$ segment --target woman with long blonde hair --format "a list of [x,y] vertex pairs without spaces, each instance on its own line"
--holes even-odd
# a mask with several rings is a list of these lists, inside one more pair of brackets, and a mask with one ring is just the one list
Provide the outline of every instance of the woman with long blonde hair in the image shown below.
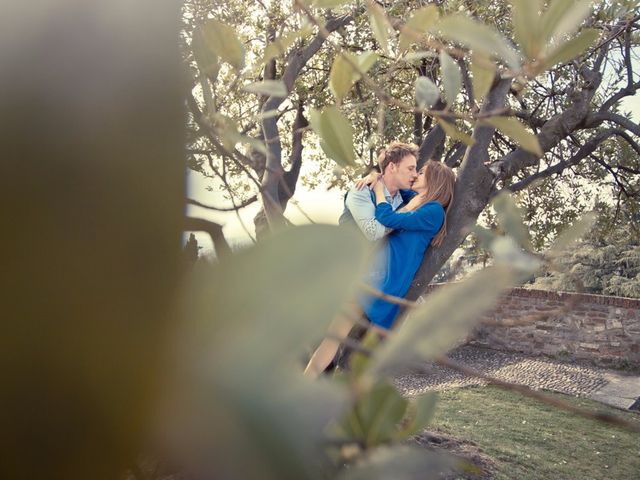
[[[383,177],[379,175],[370,176],[366,183],[372,183],[376,201],[375,217],[383,226],[394,230],[386,238],[380,252],[384,257],[385,270],[382,278],[370,285],[388,295],[402,297],[406,295],[425,254],[430,245],[439,246],[446,234],[446,214],[453,200],[455,181],[455,174],[452,169],[440,162],[429,159],[418,173],[418,177],[412,187],[413,192],[404,192],[403,197],[409,199],[405,207],[395,212],[385,198]],[[326,338],[314,353],[305,371],[306,375],[317,376],[331,363],[339,347],[340,340],[346,337],[354,324],[354,319],[339,315],[330,326],[329,333],[332,338]],[[373,296],[365,296],[359,300],[361,308],[374,329],[386,330],[391,328],[399,312],[399,306]]]

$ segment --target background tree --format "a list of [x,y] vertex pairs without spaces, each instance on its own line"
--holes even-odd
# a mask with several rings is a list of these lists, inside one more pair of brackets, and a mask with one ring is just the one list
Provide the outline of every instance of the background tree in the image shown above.
[[585,292],[591,293],[640,298],[640,217],[637,212],[626,208],[614,214],[606,211],[612,208],[600,202],[597,206],[599,220],[591,233],[573,249],[565,252],[556,259],[554,270],[548,270],[536,278],[531,287],[555,290],[574,291],[579,284]]

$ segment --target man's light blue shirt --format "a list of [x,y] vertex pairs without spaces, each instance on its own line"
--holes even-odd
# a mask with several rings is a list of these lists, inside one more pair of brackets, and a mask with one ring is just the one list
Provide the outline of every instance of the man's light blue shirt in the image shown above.
[[[374,242],[383,239],[386,233],[392,230],[387,228],[375,219],[376,206],[373,200],[376,196],[368,186],[360,190],[353,188],[348,192],[346,199],[346,205],[350,212],[355,222],[368,240]],[[376,286],[384,276],[386,265],[386,250],[382,248],[378,248],[378,253],[373,256],[371,266],[366,281]],[[398,209],[403,203],[403,199],[399,191],[392,197],[385,185],[384,192],[386,200],[391,206],[393,210]]]
[[[373,195],[371,190],[368,186],[360,190],[353,188],[348,192],[346,199],[346,206],[349,210],[355,222],[368,240],[373,241],[377,241],[383,238],[388,229],[375,219],[376,204],[371,200]],[[394,211],[403,204],[403,200],[399,191],[392,197],[385,185],[384,192],[386,200],[391,206]]]

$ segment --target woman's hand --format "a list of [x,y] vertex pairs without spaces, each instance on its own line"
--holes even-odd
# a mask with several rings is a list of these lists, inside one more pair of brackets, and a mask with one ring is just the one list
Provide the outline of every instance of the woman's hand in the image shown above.
[[382,195],[383,199],[384,197],[384,183],[381,177],[380,175],[376,180],[374,184],[373,182],[372,188],[376,195]]
[[380,204],[381,203],[386,202],[385,189],[384,181],[383,180],[381,176],[380,179],[375,182],[373,186],[373,190],[375,195],[376,201],[376,205]]
[[411,199],[403,209],[403,211],[414,211],[424,204],[424,200],[420,194],[417,194]]
[[372,171],[366,176],[356,181],[354,185],[357,190],[362,190],[366,186],[375,184],[382,175],[376,171]]

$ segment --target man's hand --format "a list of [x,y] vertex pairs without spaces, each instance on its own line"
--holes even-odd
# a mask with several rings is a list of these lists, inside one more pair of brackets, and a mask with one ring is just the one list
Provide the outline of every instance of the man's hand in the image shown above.
[[362,190],[365,186],[370,185],[374,185],[383,175],[375,171],[372,171],[366,176],[356,181],[354,185],[357,190]]

